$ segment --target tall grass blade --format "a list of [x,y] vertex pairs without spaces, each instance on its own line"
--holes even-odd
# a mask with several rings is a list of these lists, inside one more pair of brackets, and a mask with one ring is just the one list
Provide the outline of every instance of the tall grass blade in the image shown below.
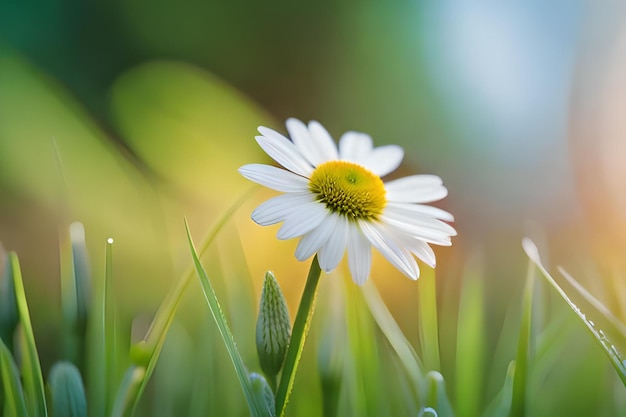
[[4,416],[27,417],[28,415],[23,390],[21,385],[19,372],[10,351],[2,340],[0,340],[0,373],[2,385],[0,384],[1,391],[4,402],[3,406]]
[[43,378],[29,313],[18,257],[13,251],[9,254],[13,275],[15,292],[21,326],[20,339],[20,343],[22,359],[22,375],[29,416],[34,417],[42,417],[47,416],[47,411],[44,387]]
[[114,299],[113,282],[113,239],[108,238],[105,249],[105,275],[103,293],[102,318],[100,330],[103,338],[103,353],[102,360],[104,386],[103,387],[104,406],[107,414],[110,409],[113,401],[115,381],[116,359],[116,350],[117,342],[116,338],[117,326],[117,319]]
[[114,392],[113,393],[116,346],[116,315],[113,294],[112,259],[112,251],[113,239],[109,238],[105,246],[105,264],[103,281],[97,285],[94,297],[95,303],[90,319],[89,317],[90,355],[94,359],[90,361],[88,370],[89,384],[88,399],[89,415],[93,417],[102,417],[108,415],[112,407]]
[[82,223],[75,222],[69,226],[70,244],[61,243],[61,295],[63,319],[63,346],[65,358],[76,364],[79,368],[84,369],[85,353],[84,342],[87,330],[87,323],[91,305],[91,277],[85,240],[85,232]]
[[416,403],[420,405],[426,388],[424,376],[423,366],[418,356],[413,347],[402,331],[384,302],[374,284],[370,280],[362,286],[362,291],[370,311],[379,328],[386,338],[397,355],[412,384]]
[[[255,340],[256,320],[258,302],[253,285],[254,281],[249,272],[245,254],[235,222],[228,222],[224,227],[217,242],[220,263],[219,267],[224,273],[220,276],[228,277],[223,284],[225,297],[223,301],[227,309],[226,314],[235,338],[238,342],[240,353],[244,359],[249,360],[256,358]],[[220,287],[215,287],[218,292],[220,292]],[[213,282],[217,286],[220,282]]]
[[456,365],[456,400],[458,415],[463,416],[479,416],[485,378],[483,369],[485,346],[485,337],[484,308],[485,304],[482,279],[479,274],[468,271],[465,275],[462,288],[458,315],[457,332]]
[[576,304],[574,304],[565,292],[548,272],[541,262],[538,250],[535,244],[529,238],[524,238],[522,242],[523,248],[530,259],[540,271],[545,279],[561,297],[579,319],[581,323],[593,337],[607,357],[617,373],[624,386],[626,386],[626,361],[617,350],[614,345],[609,342],[604,333],[597,329],[595,325],[587,319],[585,315]]
[[[13,335],[19,321],[19,317],[15,292],[13,275],[11,263],[7,254],[0,243],[0,334],[0,338],[11,352],[13,351]],[[2,402],[0,398],[0,404]]]
[[81,376],[77,367],[69,362],[59,362],[52,367],[48,379],[48,383],[50,395],[50,404],[53,416],[74,417],[87,417],[87,407],[84,388]]
[[[133,392],[133,407],[136,409],[157,362],[169,329],[186,290],[195,274],[195,266],[190,266],[186,271],[173,289],[162,302],[144,339],[131,346],[131,359],[135,363],[127,370],[127,374],[138,365],[145,369],[137,389]],[[258,188],[254,187],[246,192],[232,204],[209,233],[200,248],[199,254],[203,254],[238,208],[248,199],[250,194]],[[130,393],[125,392],[123,385],[115,396],[127,399]]]
[[186,231],[194,264],[198,276],[208,305],[233,364],[251,413],[252,417],[263,416],[270,416],[272,411],[267,408],[266,402],[261,402],[259,397],[255,392],[242,359],[238,351],[231,332],[210,281],[199,259],[193,243],[187,222],[185,221]]
[[534,285],[534,268],[529,264],[522,305],[522,314],[515,365],[515,375],[514,375],[510,417],[524,417],[526,409],[526,399],[528,374],[531,351],[532,323],[532,316]]
[[316,255],[312,261],[311,265],[296,316],[293,327],[285,360],[281,374],[280,382],[276,394],[276,415],[280,417],[284,416],[289,397],[293,388],[296,373],[310,326],[313,313],[319,280],[321,273],[321,269]]
[[349,351],[346,361],[350,368],[350,372],[353,376],[351,383],[345,385],[351,396],[350,404],[354,414],[363,417],[375,417],[388,414],[390,403],[382,393],[386,385],[382,381],[386,375],[381,369],[378,345],[375,330],[375,323],[368,310],[360,288],[350,280],[347,284],[346,299],[346,310]]
[[123,378],[112,408],[111,417],[132,417],[134,413],[135,403],[142,381],[144,381],[146,371],[144,367],[131,365],[127,370]]
[[512,396],[515,371],[515,361],[511,361],[508,366],[504,383],[500,391],[491,403],[483,413],[484,417],[508,417],[511,409]]
[[428,387],[428,393],[426,406],[425,410],[431,409],[435,411],[437,417],[453,417],[454,413],[450,404],[447,393],[445,381],[442,375],[436,371],[429,371],[426,376],[426,380]]
[[597,299],[589,292],[574,278],[561,267],[559,266],[557,269],[573,288],[609,323],[612,328],[612,332],[617,334],[626,340],[626,324],[618,318],[601,302]]
[[88,318],[91,308],[91,275],[88,255],[85,238],[85,230],[81,223],[75,222],[70,225],[70,231],[74,279],[75,283],[76,313],[76,322],[79,338],[82,341],[85,337]]
[[434,370],[440,371],[440,356],[437,305],[437,296],[435,274],[434,269],[428,269],[421,274],[418,284],[419,331],[420,341],[424,363],[424,366],[427,371]]

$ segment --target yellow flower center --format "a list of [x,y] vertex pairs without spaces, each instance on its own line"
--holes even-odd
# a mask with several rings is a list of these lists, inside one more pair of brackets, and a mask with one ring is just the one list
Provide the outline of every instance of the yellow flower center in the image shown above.
[[309,185],[310,191],[316,195],[316,200],[323,202],[330,211],[346,216],[350,220],[365,219],[376,220],[382,213],[386,205],[386,193],[384,185],[380,177],[358,164],[346,161],[329,161],[317,166],[310,178]]

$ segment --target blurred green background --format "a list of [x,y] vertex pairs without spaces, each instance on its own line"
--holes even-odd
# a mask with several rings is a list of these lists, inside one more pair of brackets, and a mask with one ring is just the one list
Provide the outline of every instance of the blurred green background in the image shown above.
[[[105,238],[115,238],[115,274],[119,306],[128,319],[150,315],[190,261],[182,220],[186,215],[198,240],[249,186],[235,170],[245,163],[268,161],[254,141],[257,125],[283,130],[286,117],[321,121],[336,139],[347,130],[367,131],[378,145],[395,143],[405,147],[406,159],[398,174],[429,173],[441,175],[451,194],[438,205],[454,213],[459,234],[451,248],[437,249],[442,341],[453,342],[461,282],[468,263],[477,263],[484,281],[487,331],[485,357],[490,357],[512,306],[518,306],[527,263],[519,242],[527,234],[542,244],[550,263],[563,265],[625,321],[626,311],[623,252],[626,245],[626,117],[626,7],[618,2],[569,1],[481,2],[443,1],[333,2],[169,1],[0,0],[0,242],[20,254],[39,341],[53,340],[58,313],[59,239],[73,220],[84,223],[94,271],[103,271]],[[240,238],[257,297],[265,270],[274,270],[294,309],[308,267],[292,258],[295,242],[277,242],[274,228],[261,228],[248,219],[251,209],[271,193],[259,191],[236,214],[226,233]],[[377,256],[372,276],[410,340],[415,340],[415,286]],[[574,333],[569,366],[584,366],[582,358],[602,364],[603,358],[585,343],[587,335]],[[484,364],[485,372],[503,376],[509,357]],[[580,400],[593,410],[593,393]],[[55,360],[53,347],[43,360]],[[222,259],[229,259],[230,250],[222,248]],[[193,321],[194,309],[181,317]]]

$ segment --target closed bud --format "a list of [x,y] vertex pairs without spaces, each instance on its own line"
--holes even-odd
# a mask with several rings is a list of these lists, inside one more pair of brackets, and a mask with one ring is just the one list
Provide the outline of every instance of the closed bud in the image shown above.
[[290,320],[286,302],[278,284],[272,272],[268,271],[265,276],[256,328],[256,345],[261,367],[268,377],[273,378],[277,375],[281,368],[284,360],[289,342],[291,330]]

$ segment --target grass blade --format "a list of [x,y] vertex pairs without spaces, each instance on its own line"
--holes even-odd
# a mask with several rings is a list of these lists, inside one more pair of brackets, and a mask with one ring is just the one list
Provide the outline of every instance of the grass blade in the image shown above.
[[538,250],[535,244],[530,239],[526,238],[522,241],[523,248],[530,259],[540,271],[546,280],[576,315],[580,319],[580,323],[590,332],[592,336],[606,355],[616,371],[622,383],[626,386],[626,362],[616,350],[615,346],[610,343],[604,334],[597,330],[594,324],[589,321],[576,304],[573,303],[565,292],[548,272],[541,262]]
[[103,346],[104,350],[103,354],[104,386],[104,402],[105,408],[107,415],[111,406],[115,381],[116,359],[116,348],[117,344],[116,337],[117,320],[114,301],[113,280],[113,273],[112,246],[114,242],[112,238],[108,238],[105,251],[105,275],[103,299],[101,330],[103,333]]
[[488,407],[483,415],[486,417],[508,417],[511,407],[514,375],[515,373],[515,362],[511,361],[507,369],[504,384],[496,397]]
[[50,395],[50,403],[53,416],[74,417],[86,417],[87,413],[87,407],[84,388],[80,373],[76,366],[68,362],[59,362],[53,366],[49,374],[48,383]]
[[425,390],[425,384],[423,366],[418,356],[413,347],[402,331],[384,302],[374,284],[370,280],[362,286],[362,291],[370,311],[379,328],[382,332],[396,353],[412,384],[417,405],[421,402],[422,394]]
[[465,274],[458,313],[456,360],[456,394],[458,414],[462,416],[479,416],[485,378],[483,368],[485,345],[484,310],[485,300],[484,302],[483,284],[480,274],[473,272]]
[[272,411],[267,408],[266,402],[260,402],[253,387],[242,359],[238,351],[230,329],[227,323],[220,305],[209,279],[199,259],[193,243],[187,222],[185,221],[186,230],[191,252],[197,275],[198,275],[206,300],[217,326],[223,341],[229,354],[242,388],[252,416],[270,416]]
[[[0,333],[0,340],[3,340],[9,351],[13,352],[13,336],[19,320],[17,305],[15,294],[13,276],[11,264],[9,258],[0,242]],[[0,398],[0,404],[2,403]]]
[[[131,346],[131,359],[134,363],[127,370],[126,374],[129,375],[138,366],[144,369],[141,375],[141,380],[137,382],[137,386],[133,385],[133,392],[131,393],[125,391],[130,385],[119,387],[116,396],[116,403],[123,401],[132,401],[134,410],[136,409],[149,380],[153,373],[169,329],[186,290],[195,274],[195,269],[192,265],[186,271],[173,289],[162,302],[144,339]],[[204,253],[208,247],[215,239],[220,231],[238,208],[249,198],[250,194],[259,187],[255,186],[245,193],[227,210],[207,236],[200,248],[200,254]]]
[[379,348],[377,343],[375,323],[367,308],[361,292],[361,288],[355,285],[351,280],[347,280],[346,297],[346,309],[347,331],[349,347],[346,363],[349,367],[348,373],[352,376],[352,381],[346,384],[346,388],[350,396],[350,407],[354,415],[365,417],[375,417],[388,414],[391,404],[382,393],[381,385],[386,386],[383,382],[385,375],[380,364]]
[[145,379],[145,375],[146,371],[144,367],[131,365],[127,370],[123,378],[112,408],[111,417],[130,417],[133,415],[135,407],[135,401],[142,383]]
[[285,361],[281,375],[280,383],[276,395],[276,416],[283,417],[285,413],[287,403],[292,390],[295,379],[296,371],[298,367],[312,318],[321,270],[316,255],[313,259],[295,319]]
[[64,238],[60,241],[61,253],[61,293],[63,325],[62,329],[63,333],[62,341],[65,359],[74,363],[83,371],[85,367],[85,346],[87,323],[91,305],[91,277],[85,239],[85,233],[83,225],[77,221],[70,225],[69,230],[70,240],[68,244]]
[[453,417],[454,414],[447,395],[446,385],[443,377],[438,371],[431,371],[426,375],[426,379],[428,387],[428,393],[427,402],[425,410],[434,410],[437,417]]
[[2,383],[0,385],[2,389],[2,397],[4,401],[4,416],[28,417],[24,395],[17,367],[9,350],[0,338],[0,374]]
[[568,273],[561,267],[557,267],[558,270],[573,288],[604,318],[605,318],[612,328],[612,331],[626,339],[626,325],[619,319],[602,303],[591,294]]
[[42,373],[30,318],[18,257],[13,251],[9,254],[13,275],[15,292],[22,332],[20,332],[22,355],[22,375],[24,386],[24,391],[27,402],[28,411],[31,417],[42,417],[47,416],[47,411],[43,379]]
[[424,366],[427,371],[434,370],[440,371],[440,360],[439,339],[437,310],[436,283],[434,269],[428,269],[422,273],[418,283],[419,332],[420,343],[424,360]]
[[529,264],[525,290],[523,299],[521,324],[515,365],[515,374],[514,374],[510,417],[524,417],[526,408],[526,399],[528,372],[531,349],[532,323],[532,315],[534,284],[534,268]]
[[116,317],[113,293],[112,258],[112,251],[113,239],[109,238],[106,243],[105,250],[105,270],[103,282],[97,286],[97,292],[94,297],[95,303],[92,316],[90,318],[91,355],[96,359],[90,362],[89,373],[89,415],[95,417],[102,417],[109,414],[113,401],[113,391],[114,387],[116,347]]

